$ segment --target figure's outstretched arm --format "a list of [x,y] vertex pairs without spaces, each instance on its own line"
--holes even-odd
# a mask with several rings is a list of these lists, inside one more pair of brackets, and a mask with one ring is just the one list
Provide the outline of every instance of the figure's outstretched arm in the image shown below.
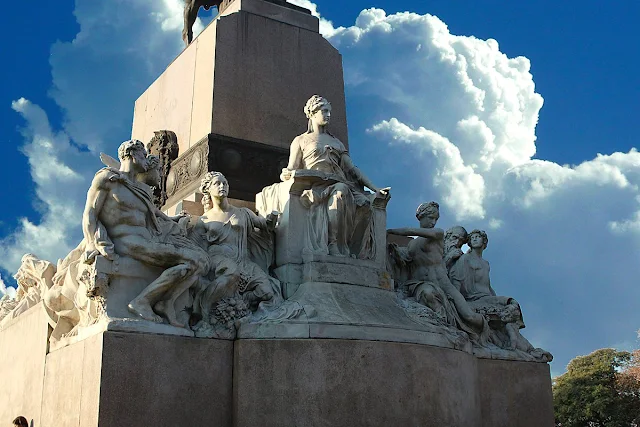
[[110,188],[109,189],[110,182],[106,173],[100,172],[95,177],[87,194],[87,198],[84,211],[82,224],[84,237],[87,243],[86,251],[88,260],[93,258],[98,252],[110,260],[112,254],[99,252],[101,248],[96,241],[96,233],[98,229],[99,216],[101,211],[108,196]]
[[376,193],[380,193],[386,196],[389,194],[390,189],[389,187],[383,188],[379,188],[356,166],[354,164],[348,153],[344,153],[342,157],[342,162],[345,168],[353,174],[361,185],[365,186],[371,190]]
[[440,239],[444,237],[444,230],[437,228],[404,228],[388,229],[387,233],[396,235],[400,235],[410,237],[414,236],[419,237],[429,238],[436,239]]

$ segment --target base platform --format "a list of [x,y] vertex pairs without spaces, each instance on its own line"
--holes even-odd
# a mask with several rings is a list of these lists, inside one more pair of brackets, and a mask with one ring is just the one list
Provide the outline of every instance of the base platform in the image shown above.
[[[153,334],[106,331],[46,354],[46,348],[37,348],[36,342],[46,342],[46,320],[40,305],[0,332],[2,348],[1,375],[15,385],[6,399],[0,399],[0,412],[6,420],[21,414],[27,417],[34,427],[117,427],[127,425],[152,425],[156,427],[173,427],[181,425],[214,426],[350,426],[551,427],[554,423],[549,364],[478,359],[469,352],[421,344],[345,339],[243,339],[228,341]],[[4,350],[21,348],[27,350],[18,356]],[[14,393],[20,385],[26,385],[21,393]]]

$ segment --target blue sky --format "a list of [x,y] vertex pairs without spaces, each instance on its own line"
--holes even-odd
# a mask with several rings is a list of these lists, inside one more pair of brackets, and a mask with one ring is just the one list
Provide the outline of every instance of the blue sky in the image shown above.
[[[553,370],[560,373],[572,357],[603,347],[638,348],[635,331],[640,328],[638,250],[640,246],[640,155],[631,149],[637,148],[636,115],[640,108],[640,79],[636,29],[640,6],[637,2],[581,2],[409,1],[315,1],[328,39],[343,53],[351,147],[353,160],[379,184],[394,187],[388,222],[390,227],[414,224],[413,211],[420,201],[435,199],[442,203],[442,227],[458,224],[487,230],[491,242],[484,256],[492,263],[492,282],[497,292],[517,298],[522,305],[527,326],[523,333],[535,344],[554,352]],[[93,172],[99,168],[98,151],[114,153],[118,144],[129,136],[134,101],[181,49],[179,0],[133,1],[79,0],[42,3],[32,10],[11,1],[0,18],[0,34],[5,65],[0,68],[0,122],[4,131],[0,141],[4,208],[0,214],[0,273],[5,280],[14,272],[21,253],[29,251],[54,261],[75,244],[80,235],[79,218],[83,195]]]

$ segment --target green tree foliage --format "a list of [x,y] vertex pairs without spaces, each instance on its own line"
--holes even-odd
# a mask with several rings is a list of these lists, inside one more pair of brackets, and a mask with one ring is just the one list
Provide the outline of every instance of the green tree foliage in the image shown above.
[[640,425],[640,378],[635,375],[640,367],[640,360],[638,352],[632,353],[610,349],[600,349],[586,356],[578,356],[570,362],[566,373],[556,378],[553,385],[554,407],[557,426],[566,427],[630,427]]

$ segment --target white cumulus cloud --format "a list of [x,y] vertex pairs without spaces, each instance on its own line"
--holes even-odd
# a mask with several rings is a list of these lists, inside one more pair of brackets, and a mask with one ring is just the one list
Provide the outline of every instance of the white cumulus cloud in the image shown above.
[[640,270],[637,255],[640,244],[640,155],[634,148],[626,153],[597,154],[577,165],[563,165],[536,158],[536,127],[544,99],[537,93],[527,57],[510,58],[500,51],[498,41],[451,34],[445,23],[435,16],[405,12],[389,15],[379,9],[363,10],[353,26],[337,30],[329,39],[344,56],[346,88],[350,107],[350,144],[355,160],[380,184],[393,186],[388,222],[391,227],[414,223],[413,210],[422,200],[442,201],[441,225],[445,227],[460,223],[468,228],[487,228],[491,242],[485,255],[492,265],[492,282],[499,293],[515,297],[522,303],[527,327],[525,334],[537,345],[547,347],[556,354],[555,371],[561,371],[572,356],[628,340],[640,324],[640,315],[635,307],[640,296],[637,280]]
[[66,163],[64,159],[72,159],[78,152],[70,143],[68,138],[63,132],[54,133],[51,129],[46,113],[39,107],[24,99],[20,99],[12,103],[12,108],[24,118],[28,125],[22,130],[26,143],[22,148],[23,153],[28,157],[32,178],[35,184],[37,199],[36,209],[41,212],[41,220],[36,224],[25,218],[20,218],[20,225],[14,234],[0,241],[0,265],[10,271],[16,271],[23,253],[32,252],[41,257],[55,259],[61,256],[71,248],[67,238],[70,231],[77,226],[80,219],[81,206],[77,194],[86,191],[84,177]]
[[[93,175],[101,166],[97,155],[102,151],[115,155],[118,145],[130,135],[134,101],[182,49],[182,0],[138,0],[134,2],[114,2],[87,0],[76,0],[75,16],[81,29],[72,42],[58,42],[52,46],[50,62],[53,76],[51,95],[63,112],[64,120],[61,128],[57,129],[49,123],[46,112],[24,99],[16,100],[11,107],[24,118],[26,125],[23,132],[26,141],[21,150],[28,158],[36,191],[36,207],[41,214],[39,222],[22,217],[18,230],[0,241],[0,267],[10,271],[17,271],[23,253],[31,252],[42,258],[53,260],[64,256],[82,237],[80,221],[86,193]],[[196,33],[204,27],[199,19],[195,27]]]
[[1,276],[0,277],[0,298],[4,297],[6,295],[13,299],[16,295],[16,289],[12,287],[7,286],[3,280]]
[[337,30],[331,21],[326,19],[322,17],[318,11],[318,6],[314,3],[308,0],[288,0],[289,3],[311,10],[311,14],[319,19],[319,28],[320,32],[323,36],[328,37],[335,33]]

